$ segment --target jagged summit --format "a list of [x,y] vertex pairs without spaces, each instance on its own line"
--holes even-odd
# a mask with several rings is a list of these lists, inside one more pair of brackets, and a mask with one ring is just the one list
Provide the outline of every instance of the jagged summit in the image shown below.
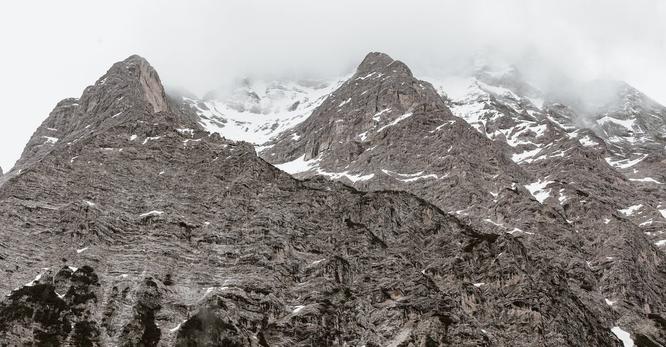
[[128,84],[137,89],[135,91],[145,99],[152,107],[154,112],[160,112],[169,110],[166,94],[164,88],[156,71],[149,63],[146,59],[138,55],[133,55],[122,61],[114,64],[104,76],[98,80],[96,85],[101,84],[119,82]]
[[[32,136],[15,168],[20,168],[40,158],[57,146],[70,145],[78,141],[83,137],[90,136],[110,128],[125,125],[136,126],[159,123],[163,123],[173,128],[186,128],[199,129],[196,115],[188,113],[187,109],[173,105],[167,96],[156,70],[143,58],[137,55],[133,55],[123,61],[115,63],[95,84],[87,87],[79,98],[66,98],[59,103]],[[144,133],[151,133],[147,128]]]
[[402,62],[392,58],[387,54],[379,52],[372,52],[367,54],[357,69],[357,74],[380,73],[392,73],[405,74],[411,77],[413,77],[412,73],[408,66]]

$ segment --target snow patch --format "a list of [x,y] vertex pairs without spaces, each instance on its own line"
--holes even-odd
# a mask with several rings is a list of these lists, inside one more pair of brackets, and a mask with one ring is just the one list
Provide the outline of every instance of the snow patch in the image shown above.
[[176,129],[179,134],[184,135],[188,135],[193,136],[194,132],[194,130],[189,128],[182,128],[180,129]]
[[47,140],[43,143],[46,144],[54,144],[58,142],[59,140],[59,139],[55,137],[43,136],[41,137],[46,139]]
[[634,214],[637,211],[642,208],[643,204],[640,204],[636,205],[630,206],[624,209],[617,210],[626,216],[630,216]]
[[161,136],[156,136],[154,137],[148,137],[145,139],[144,140],[142,144],[146,145],[148,141],[153,140],[157,140],[161,138]]
[[317,174],[329,177],[333,179],[338,179],[345,178],[354,183],[361,181],[365,181],[373,178],[375,174],[360,175],[362,174],[352,174],[347,171],[341,172],[328,172],[321,169],[318,166],[321,159],[317,159],[305,160],[305,154],[293,160],[285,163],[274,165],[279,169],[292,175],[305,172],[313,171]]
[[598,144],[597,142],[593,140],[587,135],[585,136],[584,136],[579,139],[578,140],[581,145],[586,147],[590,147],[597,146]]
[[632,347],[634,346],[634,342],[629,333],[619,327],[616,326],[611,329],[611,331],[617,338],[621,340],[624,346],[625,347]]
[[497,226],[503,226],[503,224],[498,223],[492,220],[487,218],[488,219],[484,219],[483,221],[494,225]]
[[390,111],[391,109],[392,108],[388,108],[383,110],[382,110],[376,113],[372,118],[373,120],[377,122],[380,121],[381,117],[381,115],[385,113]]
[[41,278],[43,274],[39,273],[35,278],[35,279],[28,283],[24,285],[26,286],[34,286]]
[[182,324],[186,323],[187,321],[188,320],[184,320],[175,327],[169,330],[172,334],[173,333],[179,330]]
[[346,178],[350,181],[354,183],[361,181],[366,181],[372,179],[374,176],[374,174],[360,175],[362,174],[351,174],[347,171],[335,173],[336,172],[327,172],[317,168],[317,173],[331,178],[336,179]]
[[649,225],[653,223],[653,221],[651,218],[650,220],[640,223],[639,226],[645,226]]
[[448,125],[454,124],[457,121],[453,120],[450,120],[452,121],[448,121],[436,127],[435,129],[430,131],[430,133],[433,133],[440,130],[444,127]]
[[383,74],[375,72],[372,72],[368,74],[367,75],[356,78],[356,80],[364,80],[376,74],[378,75],[374,78],[378,78],[382,76]]
[[388,124],[383,126],[377,130],[377,134],[378,133],[389,127],[394,126],[403,120],[408,118],[414,114],[412,113],[406,113],[396,118],[395,120]]
[[341,102],[338,106],[338,108],[340,108],[345,105],[349,103],[349,101],[350,103],[352,99],[350,98],[347,99]]
[[413,182],[422,179],[437,179],[440,177],[435,174],[424,174],[423,171],[412,174],[405,174],[392,171],[383,169],[381,171],[385,174],[395,178],[400,181],[405,182]]
[[150,211],[142,214],[138,217],[144,218],[142,217],[155,216],[159,216],[165,213],[163,211],[153,210],[154,211]]
[[539,203],[543,203],[550,195],[550,189],[545,189],[547,185],[555,181],[543,181],[539,180],[539,181],[526,185],[525,184],[525,188],[529,191],[531,195],[535,197]]
[[85,248],[78,249],[77,248],[76,253],[79,254],[87,250],[90,247],[83,247]]
[[637,178],[639,179],[633,178],[628,179],[631,181],[641,182],[645,182],[659,184],[664,184],[650,177],[646,177],[644,178]]
[[532,158],[542,150],[542,148],[537,148],[519,153],[513,154],[511,159],[516,163],[520,163],[524,161],[529,163],[531,162],[530,158]]
[[617,168],[625,169],[633,166],[637,164],[643,160],[648,156],[644,155],[643,157],[636,159],[632,160],[628,159],[614,160],[611,158],[605,158],[606,162],[610,165]]
[[320,159],[315,159],[305,160],[305,154],[291,161],[280,164],[274,165],[279,169],[290,174],[295,174],[309,171],[318,166]]

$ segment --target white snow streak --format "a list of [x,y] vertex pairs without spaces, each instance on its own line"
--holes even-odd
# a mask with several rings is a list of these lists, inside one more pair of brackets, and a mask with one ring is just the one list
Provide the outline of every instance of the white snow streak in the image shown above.
[[628,179],[631,181],[642,182],[646,182],[658,184],[664,184],[650,177],[646,177],[644,178],[637,178],[639,179],[632,178]]
[[305,154],[291,161],[280,164],[274,165],[279,169],[290,174],[295,174],[309,171],[313,169],[314,167],[318,166],[319,160],[315,159],[305,160]]
[[76,253],[79,254],[87,250],[90,247],[83,247],[85,248],[78,249],[77,248]]
[[377,130],[377,134],[378,133],[389,127],[393,126],[397,124],[403,120],[413,115],[413,113],[407,113],[398,117],[392,122],[388,124],[383,126]]
[[361,181],[365,181],[373,178],[375,174],[365,174],[367,175],[349,173],[349,171],[339,172],[329,172],[322,170],[319,166],[320,159],[315,159],[305,160],[305,154],[289,162],[274,165],[279,169],[292,175],[305,172],[313,171],[317,174],[329,177],[333,179],[338,179],[345,178],[354,183]]
[[165,213],[163,211],[153,210],[154,211],[147,212],[140,215],[139,217],[144,218],[142,217],[155,216],[159,216]]
[[648,156],[644,155],[643,157],[636,159],[632,160],[628,159],[614,160],[611,158],[605,158],[606,162],[610,165],[614,167],[623,169],[631,167],[637,164],[643,160]]
[[611,332],[617,336],[622,342],[624,346],[625,347],[632,347],[634,346],[634,342],[630,334],[619,327],[616,326],[611,329]]

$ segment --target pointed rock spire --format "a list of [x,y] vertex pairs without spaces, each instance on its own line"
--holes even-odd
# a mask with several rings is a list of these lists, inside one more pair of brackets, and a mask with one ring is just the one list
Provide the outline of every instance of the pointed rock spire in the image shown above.
[[375,72],[377,73],[392,74],[404,74],[413,77],[411,70],[402,61],[395,60],[385,53],[377,52],[372,52],[367,54],[357,69],[357,75],[362,75]]
[[[142,100],[150,104],[153,112],[160,112],[169,110],[168,102],[165,91],[158,74],[143,56],[133,55],[122,61],[114,64],[104,76],[97,81],[96,86],[108,84],[113,85],[119,81],[122,87],[129,86],[134,93],[141,97]],[[127,90],[122,91],[127,93]]]
[[128,69],[136,68],[138,71],[140,83],[146,100],[153,106],[154,112],[168,111],[168,105],[164,88],[156,71],[145,59],[137,55],[133,55],[124,61]]
[[71,98],[61,101],[32,136],[17,164],[17,168],[40,158],[54,147],[73,142],[82,137],[91,135],[106,128],[126,123],[139,123],[151,118],[151,124],[162,121],[174,128],[199,128],[196,120],[185,110],[170,102],[157,73],[147,60],[137,55],[133,55],[122,61],[115,63],[94,85],[87,87],[79,98]]

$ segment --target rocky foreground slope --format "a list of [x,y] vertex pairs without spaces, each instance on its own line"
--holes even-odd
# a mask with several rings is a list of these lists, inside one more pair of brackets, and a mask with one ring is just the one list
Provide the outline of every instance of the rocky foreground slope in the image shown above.
[[[428,84],[413,81],[405,65],[395,62],[390,93],[373,92],[375,102],[362,111],[334,112],[345,122],[357,122],[371,140],[383,145],[401,144],[398,128],[408,123],[417,135],[437,128],[432,142],[448,141],[453,158],[432,163],[438,181],[448,167],[456,182],[442,185],[465,200],[448,202],[436,194],[424,194],[425,200],[390,182],[435,180],[425,171],[417,176],[394,163],[403,157],[403,147],[364,159],[392,165],[383,184],[371,187],[372,179],[356,180],[366,192],[320,177],[299,181],[258,157],[250,144],[228,140],[202,130],[197,109],[168,98],[155,71],[141,57],[134,56],[116,64],[78,99],[63,100],[32,137],[16,167],[0,179],[0,266],[6,278],[0,284],[0,341],[8,345],[235,346],[431,346],[435,345],[498,346],[620,346],[618,319],[639,345],[663,341],[663,257],[639,231],[617,228],[616,247],[635,258],[616,262],[636,266],[613,272],[597,259],[584,263],[585,241],[556,209],[539,203],[519,184],[533,177],[531,172],[512,162],[490,140],[453,115]],[[302,146],[276,143],[273,154],[309,162],[325,153],[331,159],[321,160],[321,172],[335,172],[345,162],[350,165],[344,177],[375,175],[352,163],[369,151],[359,134],[360,145],[339,144],[358,130],[328,124],[325,116],[355,95],[348,82],[320,105],[303,129],[325,129],[316,137],[305,131],[284,135],[303,138]],[[489,208],[493,195],[503,203],[489,219],[504,215],[502,223],[512,223],[515,215],[524,215],[525,230],[511,232],[482,225],[477,213]],[[645,292],[621,282],[617,292],[630,296],[611,308],[603,302],[605,294],[617,293],[603,286],[614,274],[623,281],[629,275]],[[442,211],[447,204],[469,206],[469,216]],[[397,108],[380,114],[376,124],[362,114],[381,112],[380,105]],[[492,191],[480,181],[497,174]],[[554,234],[540,235],[526,228],[533,225]],[[372,66],[352,79],[374,73]],[[464,151],[484,152],[478,159]]]

